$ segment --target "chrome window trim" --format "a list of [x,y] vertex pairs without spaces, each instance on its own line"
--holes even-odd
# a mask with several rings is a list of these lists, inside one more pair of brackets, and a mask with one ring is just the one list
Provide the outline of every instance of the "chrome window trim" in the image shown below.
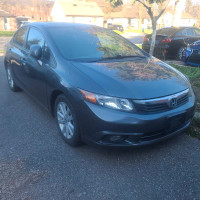
[[169,103],[173,98],[177,98],[178,99],[186,95],[187,94],[189,94],[189,88],[185,90],[176,94],[175,94],[168,96],[159,98],[144,100],[133,100],[134,103],[138,104],[149,105],[156,104]]

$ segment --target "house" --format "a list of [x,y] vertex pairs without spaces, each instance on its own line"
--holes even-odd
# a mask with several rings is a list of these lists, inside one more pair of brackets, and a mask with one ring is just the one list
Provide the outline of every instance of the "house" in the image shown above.
[[103,27],[103,19],[104,13],[96,2],[77,1],[69,0],[55,0],[55,2],[53,6],[51,14],[52,20],[52,21],[63,22],[80,23],[96,25]]
[[186,12],[182,12],[181,19],[180,17],[180,22],[181,26],[194,26],[197,21],[197,20],[193,18],[190,14]]
[[145,29],[152,25],[149,17],[145,10],[144,9],[140,9],[137,5],[127,5],[121,7],[121,10],[117,11],[113,11],[108,15],[107,16],[107,23],[115,24],[119,24],[123,26],[126,30],[127,29],[130,27],[134,28],[135,29],[145,28]]
[[[27,1],[20,1],[16,4],[13,3],[13,1],[9,1],[3,0],[3,4],[0,4],[0,10],[3,10],[0,12],[1,18],[1,22],[4,17],[5,23],[5,25],[0,25],[2,30],[2,26],[4,26],[8,29],[15,30],[21,26],[22,22],[27,21],[33,22],[38,21],[50,21],[50,10],[51,12],[53,6],[53,2],[52,1],[44,0],[46,1],[41,0]],[[3,24],[2,22],[0,23]]]
[[16,30],[17,26],[16,21],[16,17],[11,14],[8,12],[4,10],[0,10],[0,30]]
[[158,20],[158,23],[159,27],[163,27],[178,26],[186,26],[193,27],[196,22],[196,21],[189,13],[183,12],[178,13],[178,15],[172,16],[174,15],[170,12],[165,12],[167,13],[164,13],[162,17]]

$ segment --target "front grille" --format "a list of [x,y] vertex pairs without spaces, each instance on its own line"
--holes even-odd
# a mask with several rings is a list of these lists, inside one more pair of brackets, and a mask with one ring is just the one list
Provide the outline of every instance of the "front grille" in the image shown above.
[[[147,100],[139,100],[133,101],[133,103],[137,111],[143,113],[155,113],[164,112],[169,110],[174,109],[183,105],[187,103],[189,99],[189,90],[187,90],[185,91],[175,95],[168,96],[163,98]],[[172,98],[176,98],[176,105],[174,106],[170,106],[170,102]]]
[[146,105],[134,104],[136,109],[138,110],[136,111],[143,112],[151,112],[149,113],[157,112],[161,112],[165,111],[169,109],[168,105],[164,103],[160,104],[154,105]]
[[178,107],[187,103],[189,99],[189,95],[187,94],[182,97],[178,99],[177,104]]
[[199,51],[200,50],[193,50],[193,55],[198,55]]

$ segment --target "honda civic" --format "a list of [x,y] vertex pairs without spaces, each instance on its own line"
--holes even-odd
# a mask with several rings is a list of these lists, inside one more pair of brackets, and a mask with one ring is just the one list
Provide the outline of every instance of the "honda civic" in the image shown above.
[[4,62],[9,86],[12,91],[16,91],[23,90],[54,116],[59,131],[64,140],[70,145],[77,146],[84,142],[90,144],[102,146],[141,146],[155,143],[168,138],[182,132],[190,125],[195,109],[196,99],[188,78],[174,68],[151,56],[121,36],[109,30],[99,27],[90,25],[67,23],[45,22],[37,22],[24,25],[17,31],[11,40],[6,46]]

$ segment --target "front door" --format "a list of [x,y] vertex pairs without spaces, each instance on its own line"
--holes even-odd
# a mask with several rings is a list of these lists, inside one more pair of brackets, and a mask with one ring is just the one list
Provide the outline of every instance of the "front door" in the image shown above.
[[29,30],[26,45],[27,55],[24,66],[23,67],[23,76],[25,80],[24,81],[26,84],[27,92],[32,96],[40,103],[45,106],[47,105],[46,90],[46,72],[45,65],[43,59],[43,57],[39,60],[30,56],[30,51],[31,45],[36,44],[41,46],[42,50],[44,50],[44,47],[45,41],[43,36],[39,30],[35,28],[31,27]]

